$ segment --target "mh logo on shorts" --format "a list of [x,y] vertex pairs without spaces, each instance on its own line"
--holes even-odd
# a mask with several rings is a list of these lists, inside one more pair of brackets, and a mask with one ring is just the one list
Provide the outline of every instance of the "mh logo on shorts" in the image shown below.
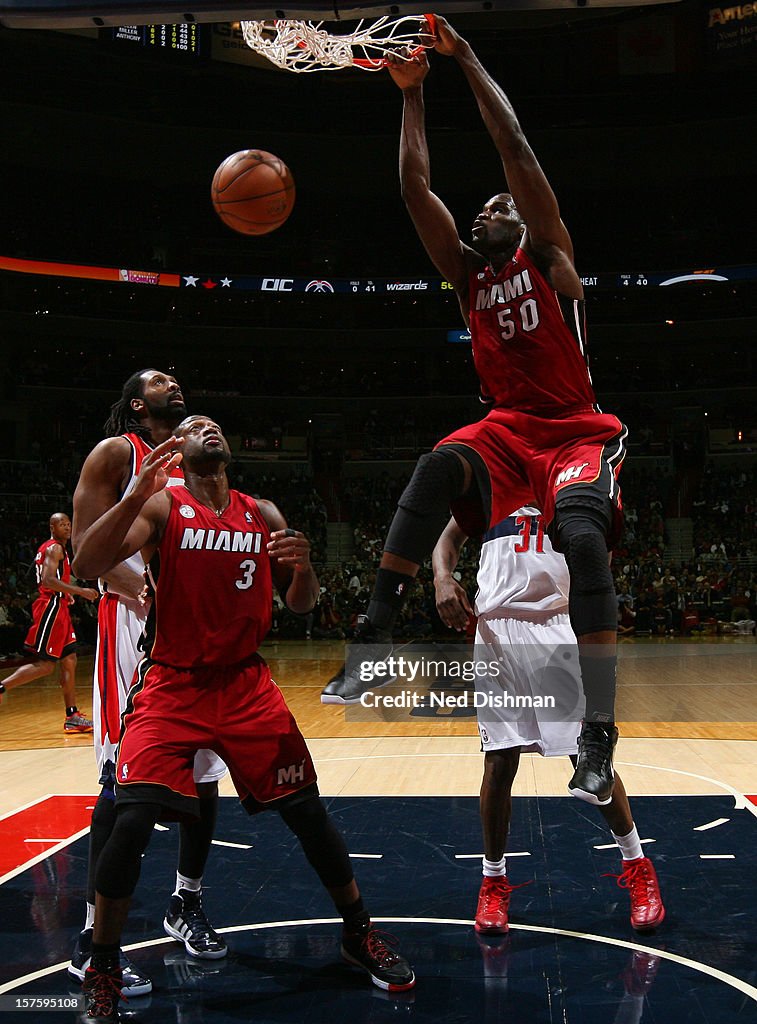
[[566,468],[559,473],[555,481],[555,487],[574,480],[581,476],[581,472],[589,465],[588,461],[583,463]]
[[277,775],[277,786],[289,784],[293,784],[304,781],[304,774],[305,760],[303,759],[298,766],[297,764],[292,764],[285,768],[279,768]]

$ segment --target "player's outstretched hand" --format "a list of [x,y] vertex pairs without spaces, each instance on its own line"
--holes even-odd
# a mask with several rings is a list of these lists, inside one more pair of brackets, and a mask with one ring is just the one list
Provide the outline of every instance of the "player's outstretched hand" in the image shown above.
[[428,73],[429,69],[428,60],[424,50],[419,55],[408,60],[392,55],[387,58],[387,69],[390,75],[399,88],[404,90],[420,86]]
[[308,540],[302,532],[289,528],[272,532],[270,541],[267,546],[269,555],[283,565],[291,567],[294,571],[302,573],[310,571],[311,567],[310,558],[310,545]]
[[153,449],[143,460],[131,494],[145,502],[154,494],[164,489],[168,482],[172,469],[180,464],[183,457],[180,450],[186,439],[172,436]]
[[88,601],[93,602],[99,599],[100,595],[98,589],[86,587],[84,588],[80,588],[78,592],[81,597]]
[[436,40],[434,47],[437,52],[443,55],[452,56],[462,42],[462,37],[454,30],[443,16],[435,15],[435,30]]
[[465,591],[452,576],[448,576],[435,582],[437,610],[442,621],[447,627],[462,631],[466,629],[469,619],[473,612]]

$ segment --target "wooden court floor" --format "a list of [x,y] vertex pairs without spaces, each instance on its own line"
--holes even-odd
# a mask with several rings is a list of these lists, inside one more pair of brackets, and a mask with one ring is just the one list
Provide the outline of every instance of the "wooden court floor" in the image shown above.
[[[754,638],[724,638],[720,641],[676,646],[674,641],[622,645],[619,694],[621,736],[615,762],[630,793],[640,795],[711,794],[730,790],[736,794],[757,794],[757,643]],[[343,708],[319,703],[320,690],[343,658],[342,642],[283,641],[264,644],[262,651],[308,741],[318,769],[322,793],[328,796],[475,796],[480,785],[481,757],[474,718],[452,717],[390,720],[363,712],[361,722]],[[90,735],[64,735],[62,699],[54,676],[10,691],[0,707],[0,816],[50,793],[91,794],[98,790]],[[570,769],[567,759],[524,755],[514,791],[518,795],[564,795]],[[77,695],[82,710],[90,712],[92,657],[81,657],[77,671]],[[665,708],[681,711],[679,719],[659,720]],[[664,683],[668,687],[666,703],[657,700]],[[222,794],[234,793],[229,780],[223,780]]]

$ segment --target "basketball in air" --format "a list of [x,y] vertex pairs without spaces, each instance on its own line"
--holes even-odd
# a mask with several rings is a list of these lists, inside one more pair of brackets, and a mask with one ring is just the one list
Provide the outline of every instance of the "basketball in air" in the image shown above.
[[262,235],[273,231],[281,226],[289,216],[293,208],[295,197],[295,184],[289,168],[276,156],[263,150],[250,149],[234,153],[226,158],[217,169],[212,180],[211,195],[213,205],[221,220],[234,231],[246,235]]

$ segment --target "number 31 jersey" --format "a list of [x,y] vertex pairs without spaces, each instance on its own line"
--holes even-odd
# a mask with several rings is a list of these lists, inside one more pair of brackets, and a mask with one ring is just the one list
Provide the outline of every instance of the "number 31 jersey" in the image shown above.
[[483,398],[497,406],[551,418],[596,410],[586,351],[584,301],[559,295],[524,250],[518,248],[510,261],[495,275],[490,267],[471,273],[469,281],[470,308],[469,317],[473,356]]
[[266,546],[270,538],[269,530],[254,498],[231,489],[229,505],[220,516],[196,500],[184,486],[174,486],[167,490],[171,505],[164,532],[148,571],[155,593],[146,628],[146,655],[153,661],[179,668],[235,665],[251,658],[270,629],[272,608],[272,581],[270,561]]
[[556,615],[568,611],[569,574],[564,557],[553,549],[538,510],[532,507],[523,507],[488,530],[483,536],[477,581],[478,589],[475,604],[476,615],[488,618],[529,618]]

